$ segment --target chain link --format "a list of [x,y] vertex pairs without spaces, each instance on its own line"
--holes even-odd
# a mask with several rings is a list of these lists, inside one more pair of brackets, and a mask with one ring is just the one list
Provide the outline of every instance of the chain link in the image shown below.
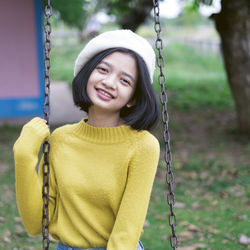
[[[51,61],[50,57],[51,45],[51,41],[50,36],[52,28],[50,21],[50,17],[52,16],[52,8],[49,0],[48,1],[45,7],[44,14],[45,18],[44,29],[45,38],[44,36],[44,66],[45,70],[44,81],[44,104],[43,108],[44,118],[46,121],[47,125],[49,125],[50,103],[49,104],[50,90],[50,73]],[[43,144],[43,153],[44,157],[43,166],[43,178],[42,197],[43,201],[42,222],[43,244],[43,250],[48,250],[50,242],[49,239],[49,169],[50,171],[49,161],[50,143],[46,140]]]
[[43,236],[43,248],[44,250],[48,250],[50,242],[49,241],[49,228],[48,230],[49,224],[49,157],[50,145],[48,141],[44,141],[43,146],[44,161],[43,164],[43,185],[42,189],[43,207],[42,222],[43,230],[42,228]]
[[174,175],[172,169],[172,156],[170,146],[170,134],[168,130],[168,126],[169,118],[167,110],[167,94],[165,90],[166,80],[164,73],[164,69],[165,61],[162,55],[163,43],[161,38],[160,33],[162,29],[160,20],[160,16],[159,1],[157,0],[153,0],[154,12],[154,22],[155,22],[154,26],[157,37],[155,42],[155,46],[158,52],[157,60],[157,64],[159,68],[160,72],[158,77],[158,81],[161,87],[160,99],[162,106],[162,118],[164,130],[163,136],[165,144],[165,159],[167,170],[166,176],[166,180],[168,187],[167,201],[170,208],[169,220],[169,224],[171,228],[172,233],[170,236],[170,242],[172,249],[177,249],[178,245],[178,240],[177,236],[175,232],[175,228],[177,223],[177,218],[174,212],[175,197],[174,190]]

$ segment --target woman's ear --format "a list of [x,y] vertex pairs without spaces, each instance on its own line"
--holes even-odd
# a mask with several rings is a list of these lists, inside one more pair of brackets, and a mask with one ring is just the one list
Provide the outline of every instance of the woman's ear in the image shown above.
[[132,108],[130,107],[135,106],[136,102],[136,100],[135,99],[131,101],[126,104],[127,109],[128,108]]

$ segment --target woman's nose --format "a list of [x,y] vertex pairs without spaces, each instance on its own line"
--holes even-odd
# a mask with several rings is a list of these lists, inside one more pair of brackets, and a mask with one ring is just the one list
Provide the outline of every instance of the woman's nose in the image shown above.
[[115,76],[111,75],[109,75],[105,77],[102,82],[103,83],[105,87],[113,89],[116,89],[116,83],[115,78],[116,80]]

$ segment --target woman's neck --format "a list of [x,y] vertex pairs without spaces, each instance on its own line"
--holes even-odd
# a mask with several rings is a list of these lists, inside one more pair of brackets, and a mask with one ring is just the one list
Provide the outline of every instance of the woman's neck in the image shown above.
[[115,127],[120,126],[124,124],[123,120],[121,119],[119,113],[109,113],[99,112],[94,109],[90,108],[89,107],[88,115],[88,119],[87,123],[92,126],[97,127]]

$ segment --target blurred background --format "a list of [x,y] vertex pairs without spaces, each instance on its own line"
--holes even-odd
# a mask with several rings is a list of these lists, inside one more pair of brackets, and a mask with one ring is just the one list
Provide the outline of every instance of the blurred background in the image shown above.
[[[201,249],[250,249],[249,204],[250,192],[249,180],[250,154],[250,4],[248,0],[165,0],[160,2],[161,32],[164,47],[163,54],[165,59],[166,91],[168,95],[169,128],[171,136],[171,149],[173,157],[173,169],[175,177],[175,189],[176,201],[174,210],[177,216],[176,232],[180,243],[178,249],[186,250]],[[12,147],[19,135],[23,125],[34,116],[43,116],[43,30],[42,25],[43,5],[41,0],[0,0],[1,5],[0,26],[1,33],[0,82],[0,249],[41,249],[41,236],[30,237],[24,229],[16,206],[15,191],[15,177]],[[153,15],[153,2],[149,0],[105,0],[101,1],[79,0],[72,1],[62,0],[53,0],[52,32],[51,69],[51,130],[64,124],[78,121],[85,115],[74,107],[71,94],[74,62],[78,54],[89,39],[104,31],[122,28],[130,29],[145,37],[154,47],[156,37]],[[152,132],[160,141],[162,151],[143,234],[141,238],[146,250],[161,250],[170,249],[169,236],[171,232],[168,221],[169,208],[167,202],[166,166],[164,158],[163,128],[161,122]],[[154,88],[159,97],[161,88],[157,81],[159,70],[157,69],[154,78]],[[55,248],[56,243],[52,241],[51,248]]]

